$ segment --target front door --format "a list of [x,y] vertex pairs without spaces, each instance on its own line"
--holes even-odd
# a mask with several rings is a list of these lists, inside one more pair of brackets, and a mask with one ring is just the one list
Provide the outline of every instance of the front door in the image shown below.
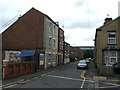
[[39,56],[39,61],[40,69],[43,70],[44,70],[44,64],[45,60],[44,62],[45,58],[45,57],[44,53],[40,53]]

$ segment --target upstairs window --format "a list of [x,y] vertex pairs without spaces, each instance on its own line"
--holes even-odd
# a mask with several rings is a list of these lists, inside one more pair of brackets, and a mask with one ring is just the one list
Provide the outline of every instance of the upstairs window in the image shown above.
[[52,32],[52,23],[50,21],[49,26],[49,32]]
[[51,37],[49,37],[49,48],[51,48]]
[[54,24],[54,34],[56,34],[56,26]]
[[108,44],[116,44],[116,32],[108,32]]
[[56,40],[54,38],[54,49],[56,46]]

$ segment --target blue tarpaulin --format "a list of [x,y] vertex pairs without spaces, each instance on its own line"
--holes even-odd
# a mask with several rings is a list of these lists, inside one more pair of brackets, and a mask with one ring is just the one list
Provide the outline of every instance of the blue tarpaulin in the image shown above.
[[34,56],[35,52],[36,51],[23,51],[16,57],[25,57],[30,56]]

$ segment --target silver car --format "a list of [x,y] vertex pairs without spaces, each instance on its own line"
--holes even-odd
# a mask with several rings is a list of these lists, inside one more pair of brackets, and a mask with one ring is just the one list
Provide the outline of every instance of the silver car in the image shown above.
[[80,60],[77,65],[77,69],[82,69],[83,68],[88,69],[88,65],[85,60]]

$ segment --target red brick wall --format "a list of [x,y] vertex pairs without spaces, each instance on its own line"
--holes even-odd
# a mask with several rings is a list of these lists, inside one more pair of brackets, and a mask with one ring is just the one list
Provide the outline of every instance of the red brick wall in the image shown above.
[[3,72],[4,76],[3,79],[6,79],[11,78],[25,74],[34,73],[35,71],[35,64],[33,63],[18,63],[20,64],[17,63],[15,64],[14,64],[3,66]]
[[79,47],[71,47],[71,53],[72,51],[71,56],[72,57],[74,57],[83,58],[84,54],[84,50],[83,52]]
[[43,35],[44,31],[44,15],[42,14],[38,11],[33,8],[21,17],[12,25],[5,31],[2,34],[3,49],[19,49],[23,50],[39,48],[43,48],[43,41],[44,39],[43,40],[44,35],[43,37],[44,33]]

